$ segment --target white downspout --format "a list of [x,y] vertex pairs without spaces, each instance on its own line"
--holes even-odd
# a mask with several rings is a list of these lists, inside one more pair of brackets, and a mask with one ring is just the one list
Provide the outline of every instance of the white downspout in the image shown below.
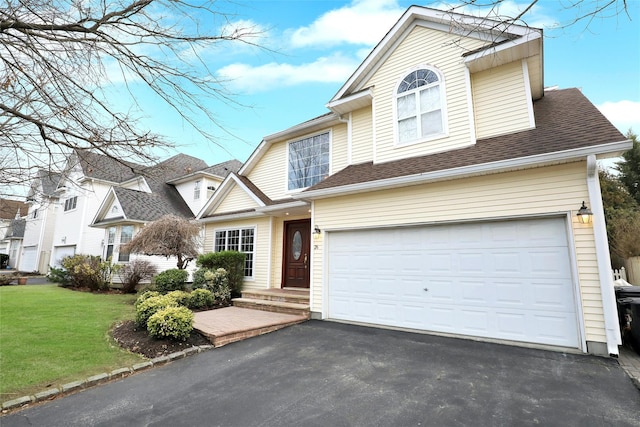
[[618,347],[621,343],[621,337],[618,325],[618,316],[613,281],[613,277],[611,273],[611,262],[608,247],[607,234],[599,181],[597,161],[595,155],[589,155],[587,158],[587,184],[591,209],[593,213],[593,228],[602,302],[608,353],[611,355],[618,355]]

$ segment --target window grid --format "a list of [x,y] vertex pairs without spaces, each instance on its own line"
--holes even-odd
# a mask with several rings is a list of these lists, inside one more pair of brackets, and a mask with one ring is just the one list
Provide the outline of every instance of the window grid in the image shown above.
[[133,232],[133,226],[131,225],[121,226],[120,243],[121,247],[120,248],[118,256],[118,262],[128,262],[130,258],[130,253],[122,250],[122,245],[126,244],[132,240]]
[[330,148],[330,133],[325,133],[289,143],[288,168],[288,189],[292,190],[309,187],[319,182],[328,175],[330,158],[329,154]]
[[77,204],[77,196],[75,196],[65,200],[64,211],[68,211],[76,208]]
[[197,181],[195,181],[194,188],[194,200],[198,200],[200,197],[200,193],[201,181],[199,180]]
[[253,277],[254,257],[254,250],[255,232],[254,228],[247,228],[243,229],[239,229],[219,230],[215,232],[214,243],[214,251],[217,252],[228,250],[241,252],[245,254],[245,258],[244,273],[245,277]]
[[409,73],[398,86],[396,97],[396,102],[398,137],[400,143],[408,142],[433,135],[441,134],[444,130],[443,123],[441,89],[441,82],[437,74],[433,70],[421,69]]

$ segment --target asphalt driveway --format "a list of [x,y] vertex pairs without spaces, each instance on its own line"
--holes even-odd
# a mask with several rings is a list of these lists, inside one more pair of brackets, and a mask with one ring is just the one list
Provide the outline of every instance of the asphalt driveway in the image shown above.
[[117,381],[0,418],[1,426],[215,426],[512,426],[517,425],[572,426],[640,426],[640,393],[613,359],[566,354],[317,321],[310,322],[199,354]]

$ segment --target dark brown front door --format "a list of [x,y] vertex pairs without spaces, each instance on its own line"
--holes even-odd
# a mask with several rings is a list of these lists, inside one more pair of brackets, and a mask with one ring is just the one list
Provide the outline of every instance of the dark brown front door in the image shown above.
[[284,241],[283,272],[282,287],[288,287],[309,288],[310,268],[309,270],[310,254],[310,232],[311,224],[310,220],[301,220],[297,221],[284,222]]

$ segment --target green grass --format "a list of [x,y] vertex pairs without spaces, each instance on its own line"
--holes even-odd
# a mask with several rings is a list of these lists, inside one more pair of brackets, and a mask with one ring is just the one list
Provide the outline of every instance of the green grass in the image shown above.
[[132,365],[140,361],[141,357],[121,350],[109,336],[108,331],[117,320],[133,319],[133,295],[118,295],[94,294],[69,290],[52,285],[10,286],[0,287],[0,402],[41,391],[47,388],[118,368]]

